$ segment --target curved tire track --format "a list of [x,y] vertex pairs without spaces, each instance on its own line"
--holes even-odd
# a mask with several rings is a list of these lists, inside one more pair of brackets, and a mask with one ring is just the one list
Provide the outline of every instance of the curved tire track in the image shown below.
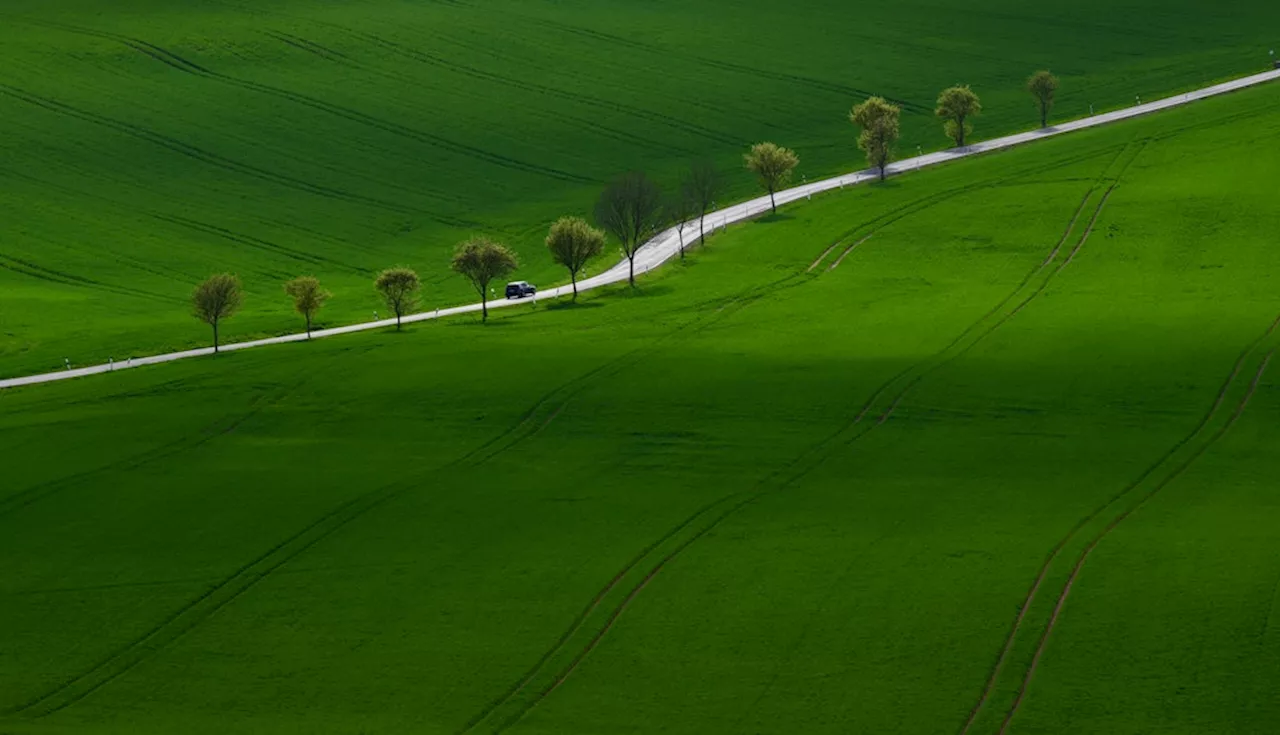
[[[659,573],[694,543],[704,537],[739,510],[769,493],[785,489],[806,476],[828,459],[834,449],[846,447],[866,435],[883,421],[859,431],[859,426],[878,398],[901,377],[901,373],[878,388],[851,421],[815,444],[792,461],[757,484],[755,491],[722,512],[654,564],[612,612],[601,628],[558,675],[533,699],[497,726],[493,732],[500,733],[515,724],[566,681],[598,646],[637,597]],[[545,667],[548,660],[565,648],[572,636],[582,629],[585,619],[584,615],[574,622],[573,626],[521,681],[504,696],[468,723],[460,735],[471,732],[486,719],[524,690]],[[635,559],[598,594],[589,607],[589,612],[594,612],[606,596],[615,589],[620,579],[631,571],[655,548],[707,512],[705,507]],[[1056,257],[1088,200],[1087,195],[1074,214],[1067,231],[1054,247],[1049,256],[1031,274],[1041,271]],[[1002,304],[1006,302],[1031,280],[1029,275]],[[735,494],[718,500],[713,506],[731,499]],[[894,405],[909,390],[909,386],[896,399]],[[979,323],[989,318],[989,314],[980,318]],[[842,437],[847,438],[833,448]],[[847,437],[850,431],[858,432]]]
[[1244,396],[1228,420],[1203,444],[1154,487],[1133,506],[1123,511],[1095,536],[1078,558],[1056,602],[1051,616],[1040,638],[1031,663],[1022,681],[1014,701],[999,730],[1000,735],[1007,733],[1025,698],[1027,692],[1045,652],[1049,640],[1059,620],[1072,590],[1090,556],[1100,543],[1125,521],[1148,503],[1170,484],[1181,477],[1202,456],[1227,434],[1243,414],[1254,395],[1276,351],[1272,349],[1263,359]]
[[155,44],[125,35],[44,20],[24,18],[24,22],[117,42],[179,71],[251,91],[276,97],[395,135],[433,145],[451,152],[485,161],[503,167],[574,183],[597,184],[595,179],[548,166],[527,162],[364,113],[358,110],[277,86],[252,81],[214,71]]
[[967,735],[993,693],[1027,614],[1054,563],[1067,545],[1077,534],[1111,507],[1138,488],[1187,445],[1201,435],[1219,411],[1249,356],[1280,326],[1280,315],[1263,334],[1243,349],[1217,393],[1211,406],[1189,433],[1147,467],[1136,479],[1076,523],[1050,550],[1021,606],[982,693],[961,730],[961,735]]

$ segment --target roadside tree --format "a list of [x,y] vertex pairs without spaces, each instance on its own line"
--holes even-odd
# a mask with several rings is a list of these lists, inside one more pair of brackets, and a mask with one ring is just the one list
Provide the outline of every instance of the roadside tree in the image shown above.
[[1049,71],[1038,71],[1029,78],[1027,84],[1027,90],[1033,97],[1039,109],[1041,128],[1048,127],[1048,117],[1054,103],[1055,94],[1059,86],[1059,79]]
[[293,299],[295,311],[305,317],[307,337],[311,336],[313,320],[325,303],[333,295],[322,288],[317,278],[309,276],[303,276],[292,279],[284,284],[284,292]]
[[618,240],[629,265],[629,284],[635,288],[635,258],[638,251],[658,230],[663,216],[662,192],[658,185],[641,172],[630,172],[620,177],[606,187],[597,202],[594,213],[596,224]]
[[759,184],[769,192],[772,211],[776,213],[775,192],[784,187],[788,183],[799,160],[796,154],[789,149],[778,146],[770,142],[755,144],[744,157],[746,167],[758,176]]
[[957,147],[963,147],[967,136],[974,130],[970,119],[980,114],[982,106],[978,97],[967,85],[948,88],[941,93],[937,101],[936,116],[944,121],[944,131]]
[[874,96],[854,107],[850,114],[850,120],[862,129],[858,139],[858,146],[866,155],[868,163],[878,169],[881,182],[885,180],[887,173],[887,166],[892,156],[894,146],[900,135],[900,107],[887,102],[883,97]]
[[603,232],[592,227],[584,219],[577,217],[562,217],[551,226],[546,240],[546,244],[554,261],[567,269],[570,275],[573,289],[573,301],[578,298],[577,277],[588,261],[602,252],[606,238]]
[[212,327],[214,352],[219,352],[219,328],[221,321],[231,317],[240,309],[243,301],[243,294],[240,281],[236,276],[229,274],[218,274],[212,276],[195,288],[192,297],[193,312],[196,317]]
[[396,316],[397,330],[401,329],[403,315],[409,313],[416,307],[421,284],[418,274],[409,268],[397,267],[381,271],[375,281],[375,287],[386,305]]
[[681,260],[685,258],[685,245],[683,233],[684,225],[698,213],[697,207],[691,195],[689,181],[682,181],[680,187],[669,195],[664,206],[665,215],[668,223],[677,230]]
[[504,278],[519,267],[516,255],[503,245],[484,237],[474,237],[458,245],[452,260],[452,269],[472,283],[482,299],[482,321],[487,323],[487,304],[489,284],[494,280]]
[[724,189],[724,178],[711,159],[701,159],[692,164],[684,185],[688,197],[697,211],[699,218],[699,243],[705,245],[705,218],[708,212],[712,210],[715,201]]

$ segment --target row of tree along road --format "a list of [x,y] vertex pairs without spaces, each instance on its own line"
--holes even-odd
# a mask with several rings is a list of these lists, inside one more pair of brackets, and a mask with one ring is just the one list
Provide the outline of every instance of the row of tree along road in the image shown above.
[[[642,172],[627,173],[610,183],[601,194],[594,209],[595,228],[582,217],[563,217],[552,224],[545,241],[553,261],[567,269],[577,299],[577,280],[590,260],[603,253],[608,236],[616,240],[629,263],[629,284],[635,286],[634,262],[638,249],[666,225],[677,226],[681,259],[685,254],[684,225],[698,219],[698,242],[705,241],[705,220],[724,188],[723,174],[712,162],[705,160],[692,163],[673,195],[665,195],[659,185]],[[505,279],[520,266],[516,254],[503,244],[484,237],[474,237],[456,246],[450,268],[471,283],[481,298],[483,321],[487,322],[487,304],[491,283]],[[848,117],[860,130],[857,144],[884,180],[900,134],[901,107],[875,95],[853,107]],[[191,297],[195,316],[212,328],[215,352],[219,345],[219,325],[236,314],[243,303],[243,290],[237,276],[219,273],[198,286]],[[767,141],[754,145],[744,156],[744,163],[770,197],[771,209],[776,212],[775,193],[787,186],[800,160],[794,151]],[[958,147],[963,147],[982,108],[980,98],[967,86],[955,86],[940,92],[935,111],[948,138]],[[414,270],[399,266],[378,273],[373,285],[400,327],[402,318],[418,309],[422,281]],[[331,296],[314,276],[301,276],[283,285],[298,314],[304,318],[308,337],[318,313]],[[1042,127],[1047,125],[1059,80],[1047,70],[1032,74],[1026,86],[1036,103]]]

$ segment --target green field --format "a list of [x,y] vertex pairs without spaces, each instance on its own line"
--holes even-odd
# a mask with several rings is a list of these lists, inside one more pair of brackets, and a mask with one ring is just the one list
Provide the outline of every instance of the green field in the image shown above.
[[254,351],[0,393],[0,568],[0,733],[997,733],[1017,703],[1010,733],[1261,733],[1280,717],[1280,612],[1276,611],[1280,385],[1271,356],[1280,344],[1274,175],[1280,166],[1280,87],[1270,85],[1187,108],[817,198],[713,237],[706,248],[627,289],[595,291],[577,304],[504,309],[485,328],[472,318]]
[[428,282],[423,307],[461,303],[470,293],[444,266],[454,242],[480,232],[509,241],[525,258],[521,276],[540,283],[563,279],[540,248],[547,223],[563,214],[588,212],[604,180],[639,167],[671,186],[691,159],[710,156],[731,173],[730,201],[752,191],[739,163],[747,145],[766,138],[797,149],[808,179],[864,167],[846,111],[870,92],[904,103],[902,154],[946,144],[930,110],[939,88],[970,82],[985,100],[978,138],[1029,128],[1037,116],[1021,85],[1031,70],[1050,67],[1064,80],[1056,115],[1075,117],[1258,70],[1267,62],[1280,7],[1261,0],[1234,3],[1229,14],[1197,1],[1115,0],[1033,5],[1007,0],[874,4],[813,0],[788,13],[763,0],[487,0],[480,2],[273,0],[5,0],[0,12],[0,378],[104,361],[204,344],[206,334],[184,305],[192,285],[213,272],[237,272],[250,292],[246,312],[226,326],[229,340],[298,330],[279,287],[282,281],[304,272],[320,276],[337,296],[323,318],[329,325],[366,320],[379,308],[370,286],[373,271],[399,263],[419,268]]

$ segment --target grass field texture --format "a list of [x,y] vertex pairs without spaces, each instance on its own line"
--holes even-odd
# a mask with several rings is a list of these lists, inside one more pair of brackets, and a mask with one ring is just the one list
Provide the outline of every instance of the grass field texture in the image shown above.
[[[1280,13],[1274,3],[1249,0],[1224,14],[1199,2],[1134,0],[1038,5],[1002,0],[959,6],[937,2],[878,4],[813,0],[786,12],[763,0],[404,2],[161,0],[7,0],[0,13],[0,301],[0,377],[106,361],[203,344],[208,337],[185,306],[192,285],[213,272],[235,271],[249,290],[246,311],[225,326],[230,340],[297,330],[279,284],[297,274],[317,274],[337,296],[322,318],[328,325],[370,319],[378,306],[370,285],[375,270],[400,263],[418,268],[427,280],[424,308],[460,303],[471,295],[445,265],[454,242],[480,232],[509,241],[524,257],[523,277],[542,283],[563,279],[540,247],[546,225],[559,214],[588,212],[603,182],[629,168],[643,168],[671,186],[691,159],[710,156],[731,174],[725,200],[746,196],[753,184],[741,170],[741,152],[751,143],[769,138],[800,152],[799,180],[863,168],[846,111],[870,92],[904,104],[902,155],[946,144],[931,108],[938,89],[959,82],[972,84],[986,102],[978,138],[1029,128],[1037,115],[1021,84],[1032,70],[1051,67],[1064,81],[1055,115],[1070,118],[1257,70],[1264,63]],[[612,250],[594,268],[612,264]]]
[[0,435],[6,479],[0,505],[0,732],[9,733],[796,733],[1259,733],[1279,718],[1280,638],[1276,421],[1280,416],[1277,212],[1269,179],[1280,164],[1280,87],[1268,86],[1167,113],[815,199],[717,236],[687,261],[645,279],[638,293],[603,289],[578,304],[501,311],[486,328],[471,319],[239,353],[0,394]]

